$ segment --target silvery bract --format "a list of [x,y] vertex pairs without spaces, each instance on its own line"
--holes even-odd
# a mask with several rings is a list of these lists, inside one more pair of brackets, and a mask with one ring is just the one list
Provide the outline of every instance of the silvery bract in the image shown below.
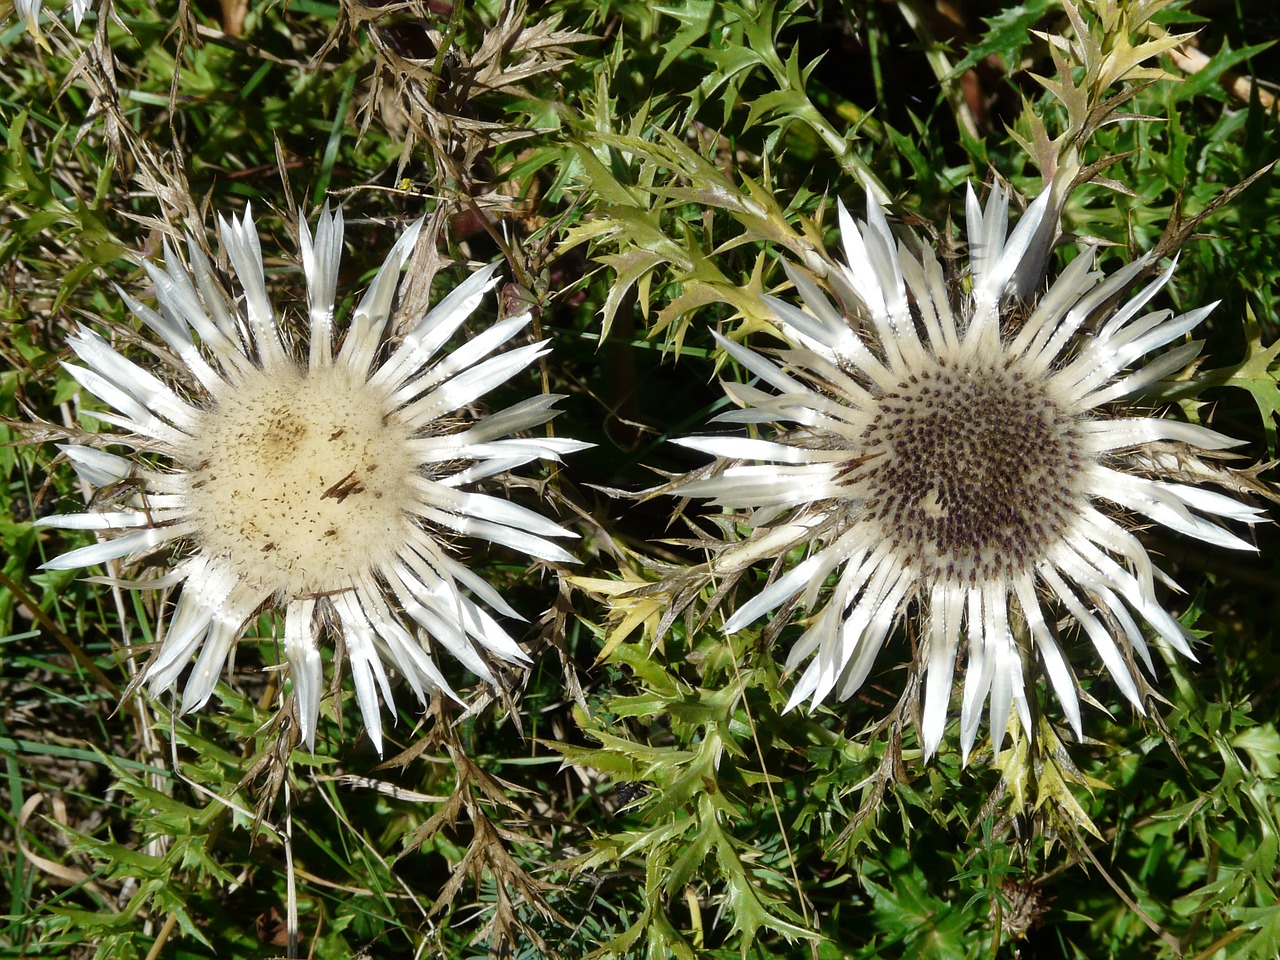
[[[44,5],[42,0],[14,0],[14,8],[19,17],[26,21],[28,29],[34,36],[38,31],[39,17]],[[92,0],[69,0],[67,7],[71,13],[75,29],[79,29],[85,15],[92,6]]]
[[[1007,194],[997,186],[984,209],[968,194],[969,272],[962,282],[950,282],[932,249],[898,242],[875,199],[868,197],[868,223],[856,224],[841,206],[840,221],[847,265],[834,265],[827,279],[844,308],[836,307],[806,273],[786,268],[805,309],[772,297],[767,302],[793,347],[773,358],[721,338],[726,353],[758,379],[758,385],[723,384],[740,409],[717,418],[735,424],[792,424],[769,439],[701,435],[678,442],[721,460],[713,474],[675,483],[669,493],[710,499],[750,529],[744,540],[720,545],[711,572],[782,559],[801,547],[806,555],[728,617],[726,632],[736,632],[784,603],[819,608],[786,658],[789,669],[808,661],[788,705],[850,697],[865,681],[884,642],[905,617],[920,625],[919,671],[926,675],[921,729],[926,756],[938,750],[947,719],[958,650],[966,651],[960,719],[961,744],[967,759],[987,701],[992,742],[998,750],[1014,708],[1025,730],[1033,730],[1027,680],[1042,670],[1078,736],[1082,732],[1077,684],[1057,628],[1062,616],[1066,641],[1085,635],[1122,693],[1140,711],[1144,682],[1133,658],[1154,669],[1141,623],[1183,655],[1191,656],[1188,633],[1159,603],[1154,583],[1165,579],[1132,528],[1153,523],[1219,547],[1252,549],[1217,521],[1259,522],[1262,513],[1202,484],[1230,485],[1230,475],[1205,455],[1237,443],[1201,425],[1130,413],[1123,402],[1188,364],[1200,347],[1184,338],[1213,308],[1212,304],[1178,316],[1145,307],[1172,276],[1172,264],[1121,307],[1115,305],[1147,265],[1145,258],[1104,278],[1087,248],[1030,304],[1015,300],[1011,289],[1028,287],[1023,257],[1046,224],[1046,197],[1038,199],[1009,233]],[[1141,367],[1142,358],[1173,342],[1179,344]]]

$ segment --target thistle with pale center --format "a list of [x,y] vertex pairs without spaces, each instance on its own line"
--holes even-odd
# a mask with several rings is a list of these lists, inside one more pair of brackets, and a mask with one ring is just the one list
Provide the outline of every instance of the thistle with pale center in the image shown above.
[[173,614],[143,675],[153,694],[173,686],[198,653],[182,693],[183,713],[206,704],[248,625],[266,610],[283,612],[283,638],[301,735],[313,750],[323,679],[320,638],[340,635],[367,733],[382,752],[380,699],[393,704],[387,666],[397,670],[424,705],[433,692],[458,698],[432,659],[431,644],[440,645],[485,681],[497,682],[486,655],[512,664],[529,657],[477,600],[505,616],[521,618],[494,587],[454,558],[450,541],[459,534],[506,546],[543,560],[568,563],[573,557],[550,539],[576,536],[532,510],[468,487],[539,459],[553,460],[588,445],[566,439],[512,436],[550,421],[558,396],[539,395],[482,418],[471,405],[547,353],[545,340],[496,353],[530,326],[529,313],[492,324],[450,351],[447,347],[498,280],[496,264],[475,272],[419,320],[391,324],[399,276],[418,242],[421,220],[401,235],[336,343],[335,302],[344,231],[342,213],[320,215],[315,237],[299,222],[309,305],[306,357],[295,354],[287,326],[268,300],[258,237],[251,216],[220,222],[223,245],[244,294],[233,300],[195,241],[189,242],[189,270],[165,242],[165,266],[144,263],[156,289],[157,310],[120,291],[129,308],[163,343],[160,375],[126,358],[84,325],[69,340],[82,365],[63,364],[80,384],[112,409],[81,414],[122,430],[100,438],[126,455],[80,444],[61,448],[109,509],[45,518],[41,526],[96,531],[100,541],[47,562],[45,569],[66,569],[161,556],[174,566],[157,580],[105,582],[140,588],[182,587]]
[[850,697],[865,681],[885,640],[907,616],[920,623],[922,643],[915,669],[925,677],[921,730],[925,756],[933,755],[943,738],[962,639],[966,655],[960,715],[961,748],[967,761],[987,702],[993,749],[999,751],[1014,709],[1025,732],[1033,730],[1026,678],[1044,673],[1078,737],[1082,735],[1077,681],[1063,649],[1059,630],[1086,636],[1121,692],[1141,712],[1147,686],[1136,664],[1155,670],[1141,623],[1188,658],[1190,633],[1158,602],[1154,582],[1167,581],[1132,530],[1136,523],[1154,523],[1221,548],[1253,549],[1217,521],[1259,522],[1263,513],[1203,484],[1240,487],[1212,456],[1238,442],[1198,424],[1131,414],[1124,403],[1192,361],[1201,344],[1186,341],[1139,367],[1139,360],[1193,331],[1215,305],[1174,316],[1169,310],[1142,311],[1172,275],[1172,264],[1124,305],[1116,305],[1148,263],[1145,257],[1104,278],[1086,249],[1029,305],[1013,293],[1029,287],[1024,258],[1046,229],[1047,194],[1031,205],[1010,234],[1006,193],[997,186],[983,210],[970,190],[968,199],[969,275],[963,284],[950,283],[932,249],[898,242],[877,202],[868,197],[868,223],[857,223],[839,208],[847,265],[834,265],[827,279],[843,308],[834,305],[807,274],[786,266],[806,310],[770,296],[767,303],[792,346],[772,358],[720,337],[725,352],[758,378],[757,385],[723,383],[738,409],[716,418],[733,424],[792,424],[769,439],[701,435],[676,442],[721,459],[712,467],[667,488],[672,495],[707,498],[750,530],[742,540],[715,545],[708,572],[721,576],[804,549],[806,556],[731,614],[724,626],[732,634],[783,604],[817,608],[786,660],[790,670],[809,660],[786,707]]

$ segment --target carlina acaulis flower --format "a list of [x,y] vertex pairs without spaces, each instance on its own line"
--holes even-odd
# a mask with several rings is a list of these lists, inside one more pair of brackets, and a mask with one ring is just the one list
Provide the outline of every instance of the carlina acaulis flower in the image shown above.
[[[1262,512],[1206,485],[1235,490],[1249,486],[1214,461],[1214,454],[1238,443],[1204,426],[1143,414],[1132,401],[1155,382],[1187,366],[1201,347],[1184,339],[1213,308],[1212,304],[1180,315],[1146,308],[1173,273],[1173,263],[1121,305],[1150,258],[1142,258],[1105,278],[1094,266],[1093,249],[1083,249],[1047,288],[1021,275],[1024,256],[1047,224],[1047,194],[1033,202],[1010,233],[1007,193],[997,185],[983,209],[970,188],[967,207],[968,272],[949,279],[934,252],[913,237],[899,243],[875,199],[868,197],[868,223],[856,223],[841,206],[839,216],[847,265],[834,263],[827,279],[841,306],[834,305],[810,276],[788,265],[787,274],[807,309],[767,297],[782,332],[793,345],[773,358],[721,337],[721,347],[759,381],[723,385],[739,408],[716,419],[732,424],[779,425],[768,439],[701,435],[676,442],[721,459],[666,490],[674,495],[708,498],[749,530],[741,540],[713,542],[709,573],[725,576],[802,549],[804,556],[728,617],[724,630],[735,633],[784,603],[816,610],[785,662],[790,670],[808,661],[787,706],[851,696],[866,679],[885,640],[909,617],[919,626],[923,752],[932,756],[944,736],[959,651],[965,650],[959,738],[967,761],[987,701],[992,744],[998,751],[1014,708],[1025,731],[1033,731],[1027,677],[1046,675],[1078,737],[1082,734],[1077,682],[1063,646],[1086,637],[1123,695],[1141,712],[1146,685],[1136,663],[1155,670],[1142,624],[1188,658],[1190,633],[1159,603],[1154,583],[1167,580],[1133,530],[1152,523],[1221,548],[1253,549],[1217,521],[1259,522]],[[1042,291],[1028,304],[1012,296],[1013,287]],[[1146,355],[1177,341],[1177,345],[1141,366]]]
[[512,436],[552,419],[557,395],[537,395],[486,417],[474,414],[473,403],[548,352],[545,340],[497,352],[525,332],[529,313],[492,323],[453,349],[446,349],[500,278],[496,264],[475,272],[416,322],[391,324],[399,275],[415,248],[422,220],[404,231],[343,329],[334,316],[344,229],[342,213],[324,210],[313,237],[300,217],[301,259],[308,291],[305,355],[294,347],[289,325],[268,299],[259,240],[251,215],[220,221],[222,244],[244,293],[232,299],[196,242],[188,242],[188,269],[166,242],[163,266],[146,263],[159,305],[154,310],[120,290],[129,310],[163,341],[168,361],[154,372],[126,358],[94,331],[81,325],[69,343],[83,365],[63,364],[78,383],[112,409],[81,414],[119,429],[100,438],[124,454],[82,444],[62,447],[84,481],[101,490],[124,491],[111,508],[43,519],[42,526],[98,531],[100,541],[47,562],[45,568],[65,569],[162,555],[175,565],[158,580],[115,582],[134,587],[182,587],[171,618],[143,675],[153,694],[172,687],[197,653],[181,698],[184,713],[204,705],[248,624],[264,611],[283,612],[283,639],[301,735],[313,750],[323,682],[321,638],[340,634],[368,735],[381,752],[380,699],[393,703],[387,667],[397,669],[423,704],[435,692],[457,697],[433,660],[430,643],[443,647],[480,678],[496,682],[484,654],[515,664],[529,658],[486,609],[520,618],[495,588],[453,556],[456,535],[490,541],[547,561],[570,562],[573,557],[549,538],[575,537],[556,523],[500,496],[468,489],[538,459],[555,460],[587,445],[568,439]]

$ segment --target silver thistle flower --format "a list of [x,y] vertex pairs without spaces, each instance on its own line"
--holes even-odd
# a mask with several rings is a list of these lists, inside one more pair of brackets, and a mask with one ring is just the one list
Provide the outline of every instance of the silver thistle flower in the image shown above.
[[396,340],[390,322],[398,278],[418,239],[420,220],[401,236],[359,304],[335,350],[335,299],[344,232],[342,213],[323,212],[314,239],[301,221],[301,258],[308,288],[309,342],[306,358],[296,357],[267,295],[259,240],[251,216],[220,222],[223,246],[244,293],[232,303],[197,244],[189,243],[190,272],[165,243],[165,267],[145,263],[156,290],[158,311],[119,291],[133,313],[164,342],[171,358],[161,377],[124,357],[83,325],[69,340],[83,366],[63,364],[80,384],[115,411],[82,414],[120,429],[109,442],[133,452],[125,456],[78,444],[62,448],[83,479],[96,488],[123,487],[130,495],[111,509],[43,519],[42,526],[98,531],[101,542],[66,553],[43,566],[68,569],[168,552],[178,561],[162,579],[127,586],[183,586],[171,620],[144,674],[153,694],[174,686],[193,655],[200,654],[183,690],[183,712],[203,706],[248,623],[262,610],[284,611],[284,641],[302,737],[313,749],[322,685],[321,636],[327,628],[341,632],[366,730],[381,752],[380,698],[393,702],[385,664],[398,670],[423,704],[434,691],[456,697],[424,645],[428,635],[482,679],[495,681],[481,650],[505,662],[527,662],[527,655],[472,596],[503,615],[520,618],[495,588],[452,557],[443,539],[459,533],[504,545],[548,561],[573,560],[548,538],[576,536],[550,520],[496,496],[467,491],[468,486],[538,459],[552,460],[588,445],[565,439],[511,437],[552,419],[557,396],[538,396],[477,420],[467,406],[547,353],[545,340],[492,355],[528,328],[528,313],[498,322],[451,352],[441,352],[497,282],[497,265],[478,270]]
[[701,435],[676,442],[720,459],[714,468],[671,485],[670,494],[710,499],[752,530],[742,541],[718,544],[710,572],[733,573],[804,547],[808,555],[729,616],[724,630],[735,633],[770,611],[800,600],[810,609],[833,574],[830,594],[786,659],[789,670],[809,659],[787,705],[850,697],[865,680],[884,641],[911,610],[922,624],[921,671],[926,675],[921,731],[926,757],[935,753],[944,734],[961,636],[968,641],[959,730],[967,761],[987,700],[993,748],[1000,749],[1013,708],[1028,732],[1032,731],[1026,679],[1038,660],[1078,737],[1082,725],[1076,681],[1058,640],[1057,610],[1087,636],[1123,695],[1141,712],[1145,684],[1132,655],[1154,670],[1139,619],[1181,654],[1192,657],[1188,633],[1156,600],[1155,580],[1167,581],[1132,530],[1138,518],[1223,548],[1252,549],[1216,521],[1259,522],[1263,513],[1199,483],[1232,486],[1231,475],[1201,456],[1238,443],[1203,426],[1128,413],[1120,403],[1188,364],[1201,346],[1189,341],[1135,369],[1134,363],[1194,329],[1215,305],[1181,314],[1142,311],[1173,274],[1172,264],[1124,305],[1114,306],[1150,260],[1146,257],[1103,279],[1090,248],[1078,255],[1037,301],[1024,306],[1013,291],[1027,288],[1025,256],[1045,228],[1047,194],[1031,205],[1010,234],[1007,194],[997,186],[984,209],[968,191],[969,275],[965,286],[948,285],[935,253],[896,242],[880,206],[869,196],[867,224],[856,223],[841,206],[840,223],[847,261],[826,278],[846,310],[836,308],[806,274],[786,267],[808,311],[768,297],[782,331],[796,346],[773,359],[720,337],[724,350],[770,389],[725,382],[724,389],[741,408],[716,419],[737,424],[795,424],[771,440]]

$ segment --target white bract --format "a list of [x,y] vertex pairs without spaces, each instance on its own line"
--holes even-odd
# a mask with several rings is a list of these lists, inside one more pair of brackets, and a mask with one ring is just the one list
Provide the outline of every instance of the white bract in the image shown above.
[[[839,217],[848,266],[835,265],[827,279],[845,309],[836,308],[808,276],[788,266],[787,273],[808,310],[768,297],[782,331],[796,346],[772,358],[721,338],[726,353],[758,378],[757,385],[724,384],[740,408],[716,419],[734,424],[795,424],[771,440],[702,435],[677,442],[723,460],[718,474],[675,485],[675,495],[710,498],[752,529],[743,541],[723,546],[712,569],[777,559],[802,546],[807,556],[739,608],[724,626],[732,634],[793,598],[813,609],[829,580],[830,594],[788,656],[789,670],[808,660],[787,706],[851,696],[867,678],[882,644],[906,615],[919,621],[925,686],[921,729],[926,756],[935,752],[944,734],[961,637],[968,641],[959,727],[966,760],[988,700],[992,744],[999,750],[1013,709],[1031,732],[1026,676],[1038,660],[1077,735],[1082,734],[1077,684],[1058,637],[1059,612],[1088,639],[1124,696],[1141,711],[1143,682],[1132,656],[1154,669],[1140,623],[1189,658],[1188,633],[1156,600],[1155,580],[1166,580],[1131,529],[1150,522],[1222,548],[1253,549],[1215,521],[1259,522],[1262,512],[1193,483],[1228,476],[1199,457],[1237,442],[1200,425],[1127,413],[1119,403],[1187,365],[1201,345],[1184,340],[1214,305],[1179,314],[1143,310],[1172,274],[1172,265],[1117,309],[1114,305],[1147,264],[1145,257],[1106,278],[1094,268],[1093,249],[1083,250],[1033,304],[1017,303],[1010,291],[1029,246],[1044,223],[1048,199],[1042,195],[1009,233],[1007,194],[997,186],[984,210],[968,192],[969,273],[963,284],[949,284],[933,251],[897,242],[878,203],[868,197],[869,223],[855,223],[842,206]],[[1140,367],[1140,359],[1175,340],[1180,344]]]
[[512,437],[552,419],[557,395],[537,396],[483,418],[473,415],[470,405],[547,353],[545,340],[497,353],[530,326],[529,313],[495,323],[451,351],[444,349],[498,281],[496,264],[474,273],[398,338],[389,324],[400,273],[415,247],[421,220],[402,235],[353,313],[336,349],[335,301],[344,230],[342,214],[323,212],[313,239],[304,221],[300,225],[309,308],[307,357],[297,357],[268,298],[258,237],[251,217],[220,221],[223,245],[244,294],[232,302],[196,243],[189,243],[189,271],[166,243],[164,267],[146,263],[159,305],[154,310],[120,291],[132,312],[163,341],[170,361],[162,377],[128,359],[83,325],[69,340],[83,366],[64,364],[74,379],[115,411],[83,414],[118,428],[109,443],[133,451],[131,457],[77,444],[62,448],[89,485],[125,493],[114,507],[41,520],[42,526],[99,531],[101,541],[52,559],[45,568],[66,569],[162,554],[176,563],[162,579],[127,584],[144,587],[182,585],[179,600],[145,676],[153,693],[173,687],[193,656],[199,655],[182,692],[183,712],[203,706],[247,625],[263,610],[283,610],[283,637],[303,739],[313,748],[323,683],[320,639],[329,630],[341,636],[368,734],[381,752],[379,697],[392,704],[386,665],[397,669],[422,703],[435,691],[456,697],[428,652],[428,637],[488,682],[496,679],[481,650],[503,662],[525,662],[528,656],[476,599],[504,616],[519,617],[496,589],[453,557],[448,542],[458,534],[484,539],[551,562],[574,559],[548,538],[575,536],[547,518],[500,497],[467,488],[538,459],[553,460],[588,445],[565,439]]
[[[14,8],[20,18],[25,20],[30,33],[37,35],[40,14],[44,5],[42,0],[14,0]],[[92,0],[69,0],[66,6],[71,13],[75,29],[79,29],[85,15],[92,6]]]

